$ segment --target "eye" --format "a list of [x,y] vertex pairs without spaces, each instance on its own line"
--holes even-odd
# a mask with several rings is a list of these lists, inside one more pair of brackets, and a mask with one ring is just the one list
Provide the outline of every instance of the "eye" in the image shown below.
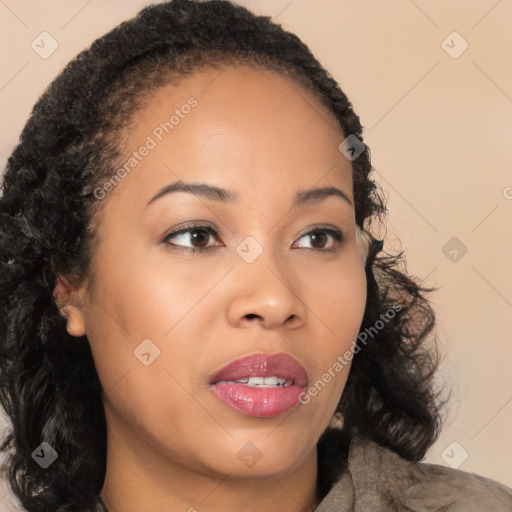
[[[208,243],[211,237],[218,237],[217,231],[210,226],[204,225],[197,225],[193,226],[189,226],[169,234],[164,238],[163,242],[168,243],[171,239],[174,242],[167,244],[177,249],[194,253],[197,252],[202,252],[210,250],[213,246],[209,246]],[[188,239],[191,246],[184,246],[177,242],[185,241]]]
[[[218,233],[215,229],[208,225],[192,225],[180,229],[167,235],[162,242],[170,246],[174,249],[195,253],[199,253],[208,251],[216,246],[223,246],[219,244],[208,245],[211,238],[218,238]],[[296,242],[291,246],[294,248],[315,250],[319,252],[333,251],[341,244],[342,238],[342,232],[336,229],[326,228],[317,228],[302,235],[298,240],[309,238],[309,246],[304,246],[296,247]],[[183,245],[181,242],[187,243],[187,240],[189,245]]]
[[[340,246],[342,239],[342,232],[336,229],[326,228],[319,228],[310,231],[301,236],[298,240],[301,240],[307,237],[310,239],[309,247],[299,247],[302,248],[311,249],[321,251],[330,251],[336,249],[336,246]],[[331,243],[326,247],[329,241],[329,237],[331,239]]]

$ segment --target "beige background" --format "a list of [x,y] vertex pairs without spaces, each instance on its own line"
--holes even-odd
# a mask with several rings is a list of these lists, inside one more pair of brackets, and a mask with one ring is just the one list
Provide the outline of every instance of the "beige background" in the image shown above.
[[[453,395],[443,433],[428,455],[427,461],[456,467],[490,477],[512,486],[512,391],[510,366],[512,362],[511,325],[512,302],[511,243],[512,185],[512,97],[511,36],[512,3],[508,0],[449,1],[409,0],[291,0],[247,0],[237,2],[261,14],[270,15],[285,27],[298,35],[343,87],[362,120],[380,182],[389,197],[388,247],[400,240],[406,252],[409,272],[426,279],[427,285],[440,287],[431,297],[437,312],[439,334],[446,359],[440,378],[452,386]],[[136,13],[147,2],[140,0],[50,0],[42,1],[8,0],[0,2],[0,47],[1,67],[0,90],[0,163],[2,170],[37,96],[71,57],[115,25]],[[58,49],[45,60],[30,47],[44,30],[58,42]],[[454,237],[468,249],[463,257],[458,247],[447,244]],[[0,506],[7,507],[7,490],[0,490]],[[467,41],[468,48],[458,56]]]

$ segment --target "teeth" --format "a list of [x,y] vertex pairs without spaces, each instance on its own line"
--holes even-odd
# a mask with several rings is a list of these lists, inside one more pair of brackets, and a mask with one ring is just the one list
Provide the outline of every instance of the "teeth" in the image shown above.
[[293,384],[293,380],[287,380],[283,378],[279,378],[276,376],[269,376],[265,377],[257,376],[253,376],[246,378],[242,378],[233,382],[245,384],[250,387],[282,387],[289,386]]

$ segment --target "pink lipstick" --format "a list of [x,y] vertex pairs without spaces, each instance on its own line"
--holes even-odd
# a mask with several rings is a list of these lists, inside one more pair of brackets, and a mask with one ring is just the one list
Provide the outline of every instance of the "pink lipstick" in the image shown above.
[[260,417],[275,417],[299,404],[301,393],[305,391],[308,381],[308,376],[304,367],[293,358],[286,353],[270,354],[259,353],[240,358],[228,364],[213,376],[210,381],[212,391],[218,398],[237,411],[249,416]]

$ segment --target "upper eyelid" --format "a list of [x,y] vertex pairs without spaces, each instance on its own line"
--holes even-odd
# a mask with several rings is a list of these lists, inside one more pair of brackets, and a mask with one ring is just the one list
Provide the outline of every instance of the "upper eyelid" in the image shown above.
[[212,226],[208,224],[193,224],[188,226],[186,225],[174,231],[168,233],[164,236],[164,240],[170,237],[186,233],[193,230],[204,229],[213,234],[217,235],[218,237],[219,231]]

